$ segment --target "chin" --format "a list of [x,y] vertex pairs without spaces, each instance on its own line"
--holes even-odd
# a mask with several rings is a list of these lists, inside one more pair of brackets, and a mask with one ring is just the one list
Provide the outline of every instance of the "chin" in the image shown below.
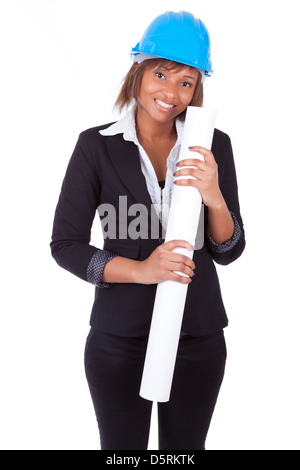
[[154,113],[153,118],[157,121],[162,123],[171,121],[172,120],[176,119],[176,118],[181,112],[181,110],[178,114],[177,109],[176,111],[167,113],[162,112],[158,112]]

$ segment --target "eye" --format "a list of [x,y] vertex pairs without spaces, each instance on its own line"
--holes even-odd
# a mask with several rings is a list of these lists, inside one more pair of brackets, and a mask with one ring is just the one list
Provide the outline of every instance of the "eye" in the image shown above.
[[165,79],[165,75],[164,74],[160,72],[156,72],[155,74],[158,78]]
[[189,82],[185,82],[187,81],[183,82],[182,81],[182,86],[185,87],[190,87],[193,85]]

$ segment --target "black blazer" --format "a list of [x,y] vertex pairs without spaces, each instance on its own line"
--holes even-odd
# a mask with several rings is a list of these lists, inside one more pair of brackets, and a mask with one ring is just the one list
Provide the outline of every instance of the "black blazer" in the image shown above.
[[[85,130],[80,135],[67,169],[55,213],[52,237],[50,245],[53,257],[59,265],[82,279],[87,281],[87,268],[93,255],[99,248],[90,245],[90,234],[97,207],[103,203],[111,204],[116,208],[117,228],[119,223],[119,196],[127,196],[127,204],[142,203],[147,207],[149,216],[149,228],[151,217],[151,200],[141,168],[138,149],[135,144],[124,140],[122,134],[111,136],[102,136],[98,131],[107,128],[110,124]],[[226,265],[237,259],[244,250],[245,242],[242,218],[240,213],[235,169],[230,139],[227,135],[216,129],[213,138],[212,151],[218,164],[219,178],[219,185],[228,207],[235,214],[243,234],[236,245],[224,254],[211,249],[207,239],[202,249],[194,251],[195,274],[188,288],[182,328],[186,333],[198,336],[210,334],[227,326],[228,322],[221,295],[218,278],[214,262]],[[95,296],[90,319],[91,326],[110,334],[125,336],[145,336],[149,330],[155,297],[156,285],[148,285],[129,283],[114,283],[108,288],[95,288]],[[145,260],[163,240],[139,239],[119,239],[117,231],[117,239],[105,239],[103,248],[111,251],[121,256],[137,260]],[[205,208],[205,223],[207,226],[207,208]],[[128,224],[135,217],[128,217]]]

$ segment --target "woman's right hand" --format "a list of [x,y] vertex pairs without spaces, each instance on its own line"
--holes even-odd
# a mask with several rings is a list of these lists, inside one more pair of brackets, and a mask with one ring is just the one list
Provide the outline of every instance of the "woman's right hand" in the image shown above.
[[[172,240],[157,247],[148,258],[143,261],[140,261],[138,271],[139,282],[143,284],[155,284],[167,280],[176,281],[185,284],[189,284],[194,273],[193,271],[195,267],[193,260],[182,254],[171,251],[178,247],[193,250],[193,247],[187,242],[183,240]],[[188,276],[189,277],[182,276],[174,271],[178,271]]]

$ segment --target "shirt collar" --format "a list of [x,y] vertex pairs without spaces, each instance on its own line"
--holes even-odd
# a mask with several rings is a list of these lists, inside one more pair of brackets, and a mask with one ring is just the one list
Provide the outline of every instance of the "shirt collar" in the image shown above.
[[[136,133],[135,114],[134,108],[131,108],[125,116],[118,121],[107,128],[103,130],[99,131],[101,135],[106,136],[113,136],[119,134],[123,134],[124,140],[131,141],[138,145],[139,145]],[[177,140],[175,146],[181,145],[183,133],[184,126],[184,122],[183,122],[178,119],[177,118],[175,122],[177,134]]]

